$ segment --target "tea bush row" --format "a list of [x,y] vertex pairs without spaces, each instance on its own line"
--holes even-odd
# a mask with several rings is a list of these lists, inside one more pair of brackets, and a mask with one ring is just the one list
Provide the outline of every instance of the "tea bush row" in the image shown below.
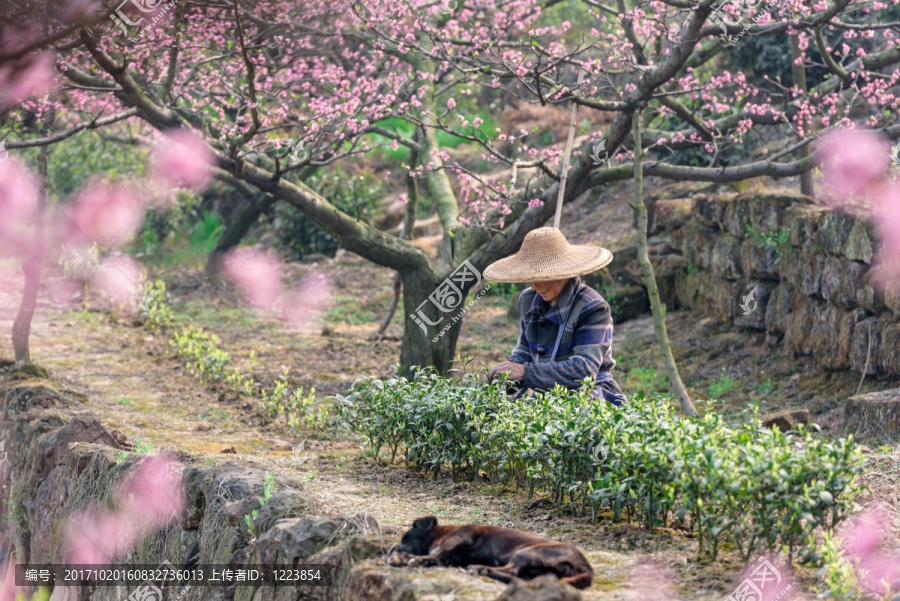
[[[306,394],[303,387],[292,389],[289,384],[288,372],[286,368],[270,389],[266,388],[252,376],[256,361],[255,351],[250,351],[250,373],[243,372],[238,368],[228,368],[232,355],[223,349],[219,338],[200,327],[186,325],[174,331],[169,342],[170,349],[181,358],[190,374],[199,378],[203,384],[213,381],[222,383],[232,391],[259,398],[257,410],[262,415],[272,418],[283,416],[292,430],[299,428],[302,422],[308,427],[320,427],[328,421],[328,407],[324,402],[316,403],[314,387]],[[153,329],[167,330],[172,327],[173,321],[172,313],[165,301],[165,284],[158,280],[149,288],[142,304],[145,323]]]
[[386,447],[392,461],[399,456],[437,476],[442,468],[448,468],[454,479],[484,476],[501,488],[512,485],[524,488],[530,498],[534,493],[549,495],[561,509],[596,517],[605,510],[615,519],[639,520],[648,528],[666,524],[674,515],[690,523],[700,540],[700,553],[715,559],[723,542],[729,543],[746,560],[761,549],[782,550],[810,561],[816,552],[811,536],[818,527],[831,528],[846,516],[859,489],[856,477],[862,466],[862,455],[850,437],[832,442],[819,439],[805,427],[789,434],[763,428],[756,412],[748,423],[730,427],[714,412],[699,418],[683,418],[666,397],[636,395],[621,407],[591,399],[588,387],[577,391],[560,388],[512,401],[502,380],[489,383],[470,375],[461,380],[440,377],[428,370],[418,370],[411,376],[357,381],[347,395],[335,397],[335,424],[362,435],[376,459]]

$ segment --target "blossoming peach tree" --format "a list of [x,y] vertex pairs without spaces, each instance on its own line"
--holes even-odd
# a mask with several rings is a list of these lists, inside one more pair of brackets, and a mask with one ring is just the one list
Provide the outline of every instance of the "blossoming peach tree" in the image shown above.
[[[545,105],[576,103],[591,121],[608,125],[580,136],[568,173],[563,202],[569,202],[594,188],[633,177],[632,120],[640,113],[645,175],[674,180],[728,182],[761,176],[790,177],[813,170],[820,153],[805,151],[827,129],[864,127],[897,138],[895,86],[898,78],[897,1],[843,0],[720,3],[713,0],[482,0],[453,3],[365,1],[129,0],[45,0],[6,8],[0,56],[0,107],[7,151],[55,144],[89,129],[128,128],[146,142],[176,132],[186,163],[199,154],[209,154],[213,173],[292,204],[333,234],[346,249],[401,274],[406,321],[400,363],[449,368],[462,320],[452,323],[447,335],[432,339],[450,320],[448,305],[460,306],[485,265],[516,250],[526,234],[552,216],[561,178],[562,150],[552,136],[486,126],[486,120],[507,100]],[[436,208],[444,234],[435,260],[411,243],[343,213],[303,182],[306,173],[388,146],[410,149],[408,169]],[[762,75],[749,76],[733,68],[734,44],[788,37],[795,42],[794,67],[809,75],[797,84]],[[480,162],[462,158],[438,140],[461,139],[480,150]],[[44,133],[35,125],[51,107],[57,113],[51,129]],[[469,273],[445,282],[466,260]],[[185,173],[185,185],[200,184]],[[0,197],[0,207],[16,202]],[[133,226],[122,216],[122,230]],[[183,169],[177,160],[169,173]]]

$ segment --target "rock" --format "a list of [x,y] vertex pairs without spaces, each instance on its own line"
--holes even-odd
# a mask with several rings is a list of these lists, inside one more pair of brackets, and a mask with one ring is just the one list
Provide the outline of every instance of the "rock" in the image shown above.
[[894,388],[850,397],[845,404],[845,425],[855,428],[864,429],[874,427],[877,433],[900,434],[900,389]]
[[[668,311],[673,311],[677,309],[681,306],[678,300],[676,286],[676,282],[677,274],[685,269],[685,262],[682,256],[676,255],[668,255],[659,257],[652,261],[653,263],[659,297],[662,303],[666,306]],[[637,285],[642,289],[647,305],[642,314],[650,314],[649,299],[646,299],[646,291],[642,279]]]
[[[766,330],[766,320],[767,306],[772,293],[776,286],[774,282],[766,282],[754,281],[740,287],[737,300],[734,307],[734,324],[741,327],[748,327],[762,330]],[[754,300],[746,298],[753,292]]]
[[47,408],[59,406],[63,407],[86,402],[86,397],[82,394],[67,390],[62,390],[46,382],[38,380],[28,380],[7,388],[3,398],[3,415],[4,419],[26,412],[34,408]]
[[[334,566],[332,574],[332,586],[327,588],[323,587],[305,586],[299,587],[300,598],[315,601],[329,601],[341,599],[341,592],[351,571],[358,563],[371,558],[377,558],[374,563],[380,563],[396,545],[395,538],[384,535],[371,535],[360,537],[351,537],[341,544],[330,546],[322,551],[307,558],[304,563],[311,564],[318,564]],[[293,601],[294,597],[290,597],[284,601]]]
[[614,296],[604,299],[610,303],[612,317],[615,324],[623,323],[643,316],[651,313],[651,309],[649,300],[646,289],[641,286],[633,285],[626,288],[613,291]]
[[795,424],[803,423],[804,424],[808,424],[810,421],[810,411],[806,408],[792,411],[790,414]]
[[265,532],[281,519],[301,517],[317,509],[317,504],[311,496],[304,492],[296,489],[277,489],[265,504],[261,506],[260,501],[261,497],[249,497],[238,501],[227,503],[224,508],[227,524],[242,530],[247,528],[243,517],[256,509],[257,516],[254,522],[254,528],[257,534]]
[[495,601],[507,586],[497,581],[482,577],[476,577],[459,568],[423,568],[393,567],[386,565],[383,560],[370,559],[357,565],[348,576],[341,590],[341,601],[441,601],[453,594],[454,601]]
[[822,296],[831,303],[845,310],[854,309],[857,305],[857,293],[868,267],[863,263],[855,261],[850,261],[836,257],[826,257],[822,271],[821,290]]
[[226,454],[237,454],[236,448],[232,445],[230,446],[224,447],[220,449],[219,453]]
[[833,255],[842,256],[845,254],[845,246],[855,222],[854,218],[846,214],[835,211],[827,211],[820,217],[817,231],[816,240],[820,251]]
[[879,318],[870,318],[857,323],[852,336],[851,347],[851,366],[854,371],[871,375],[877,373],[878,360],[881,350],[881,335],[884,328],[884,321]]
[[855,261],[860,261],[867,264],[871,263],[872,258],[874,251],[876,238],[870,225],[858,220],[854,222],[848,235],[844,250],[844,256],[848,259]]
[[765,328],[766,332],[772,335],[779,335],[784,334],[788,318],[791,312],[791,299],[794,289],[792,285],[785,281],[783,281],[773,289],[765,306]]
[[894,375],[900,374],[900,324],[893,323],[885,326],[882,331],[881,350],[878,356],[878,366],[881,371],[887,374]]
[[746,236],[747,225],[751,223],[751,214],[753,199],[746,196],[742,196],[736,198],[725,206],[723,217],[723,221],[724,229],[735,237],[742,238]]
[[695,201],[690,198],[669,200],[659,200],[647,206],[648,214],[648,235],[652,236],[664,231],[671,231],[680,228],[691,218]]
[[692,265],[700,270],[709,270],[711,266],[711,251],[718,234],[717,230],[705,227],[695,220],[691,220],[683,227],[673,232],[672,237],[674,246],[679,249],[687,264]]
[[775,234],[781,229],[790,229],[790,219],[787,215],[788,209],[795,206],[810,206],[810,199],[804,195],[762,194],[753,194],[747,196],[749,203],[750,221],[753,225],[754,230],[762,234]]
[[515,579],[501,595],[495,601],[581,601],[582,597],[579,591],[561,581],[552,575],[543,575],[528,581]]
[[801,205],[795,205],[786,210],[783,220],[785,227],[791,231],[791,243],[793,247],[802,248],[811,250],[816,242],[816,233],[821,216],[829,210],[824,207]]
[[872,313],[882,313],[890,310],[885,301],[885,286],[883,280],[873,276],[873,270],[869,270],[865,275],[856,292],[856,300],[858,305],[864,309]]
[[319,253],[310,253],[304,257],[305,263],[312,263],[324,261],[328,261],[329,257],[323,254]]
[[816,315],[809,333],[809,341],[808,346],[811,353],[825,369],[838,369],[838,361],[842,362],[845,367],[849,367],[849,348],[845,349],[844,357],[839,357],[839,350],[837,344],[841,327],[841,323],[845,313],[832,304],[823,303]]
[[779,270],[782,278],[790,282],[804,294],[811,296],[821,296],[821,288],[822,272],[826,258],[821,254],[815,253],[810,249],[802,249],[797,253],[793,253],[789,256],[784,258],[779,264]]
[[763,247],[756,239],[746,237],[740,247],[740,261],[743,272],[748,277],[759,280],[779,280],[779,263],[785,257],[781,256],[785,251],[770,247]]
[[736,280],[741,278],[743,274],[741,263],[741,243],[739,239],[729,234],[723,234],[714,243],[711,253],[710,263],[713,276],[730,280]]
[[42,471],[62,462],[68,451],[68,444],[76,442],[94,443],[108,446],[121,451],[121,446],[111,434],[95,418],[75,416],[66,425],[40,440],[39,445],[41,460],[40,470]]
[[808,296],[795,292],[791,301],[792,308],[791,318],[787,321],[785,329],[785,342],[791,350],[798,354],[812,354],[812,345],[810,339],[810,334],[816,321],[818,312],[825,306],[824,302]]
[[[321,551],[327,546],[338,543],[351,536],[364,535],[379,530],[378,523],[365,513],[358,516],[347,517],[308,515],[297,518],[287,518],[279,519],[259,537],[253,549],[253,563],[262,564],[296,564]],[[258,521],[264,516],[258,515]]]
[[693,197],[695,202],[694,207],[694,218],[698,221],[700,225],[710,228],[723,229],[723,220],[722,220],[725,204],[720,199],[704,194],[698,194]]
[[[192,464],[186,466],[182,476],[182,481],[187,501],[187,507],[181,522],[182,529],[189,530],[200,528],[200,519],[210,510],[214,513],[222,510],[227,503],[250,498],[257,499],[262,497],[263,492],[264,470],[230,461],[220,466],[207,466]],[[291,488],[302,488],[298,481]]]
[[791,412],[789,411],[779,411],[761,416],[762,425],[766,428],[776,427],[783,432],[786,432],[793,429],[795,422]]

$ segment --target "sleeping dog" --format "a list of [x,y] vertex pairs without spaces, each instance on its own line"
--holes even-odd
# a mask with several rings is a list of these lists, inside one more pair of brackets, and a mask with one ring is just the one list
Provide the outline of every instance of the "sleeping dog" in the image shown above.
[[591,586],[593,575],[592,567],[582,553],[572,545],[549,541],[514,529],[479,525],[438,525],[436,517],[429,516],[416,519],[412,527],[402,538],[399,550],[391,555],[388,560],[391,565],[426,566],[442,565],[460,567],[473,567],[473,571],[506,583],[515,578],[528,580],[546,574],[554,574],[561,580],[581,590]]

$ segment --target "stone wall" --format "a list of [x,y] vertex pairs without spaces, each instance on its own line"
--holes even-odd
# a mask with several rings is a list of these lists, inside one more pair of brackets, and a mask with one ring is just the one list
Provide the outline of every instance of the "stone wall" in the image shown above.
[[[870,267],[877,252],[872,224],[814,204],[806,196],[748,194],[728,198],[700,193],[690,198],[657,200],[649,206],[649,228],[652,259],[658,271],[661,293],[669,309],[683,306],[741,327],[766,331],[769,345],[784,347],[799,355],[811,356],[825,369],[863,371],[869,374],[900,374],[900,295],[897,288],[886,292],[871,281]],[[757,308],[749,313],[740,306],[753,289]]]
[[[376,521],[365,513],[351,516],[332,515],[293,475],[276,472],[276,490],[265,506],[260,507],[265,471],[247,463],[210,456],[198,459],[184,456],[181,478],[187,508],[178,523],[146,537],[117,563],[161,565],[165,560],[178,569],[199,564],[228,564],[233,569],[263,564],[333,564],[336,582],[330,587],[260,587],[164,589],[164,599],[183,601],[432,601],[453,594],[460,601],[579,601],[581,593],[555,579],[505,585],[493,580],[467,575],[463,570],[447,568],[414,569],[389,567],[384,560],[399,540],[382,532]],[[90,503],[109,504],[114,492],[143,457],[134,453],[119,462],[121,452],[131,446],[84,411],[85,396],[60,388],[49,379],[16,371],[9,363],[0,361],[0,438],[5,444],[0,458],[0,568],[6,563],[63,563],[67,518]],[[115,587],[57,587],[52,590],[51,601],[125,601],[133,591]],[[255,522],[258,538],[251,536],[242,517],[254,509],[260,510]]]

